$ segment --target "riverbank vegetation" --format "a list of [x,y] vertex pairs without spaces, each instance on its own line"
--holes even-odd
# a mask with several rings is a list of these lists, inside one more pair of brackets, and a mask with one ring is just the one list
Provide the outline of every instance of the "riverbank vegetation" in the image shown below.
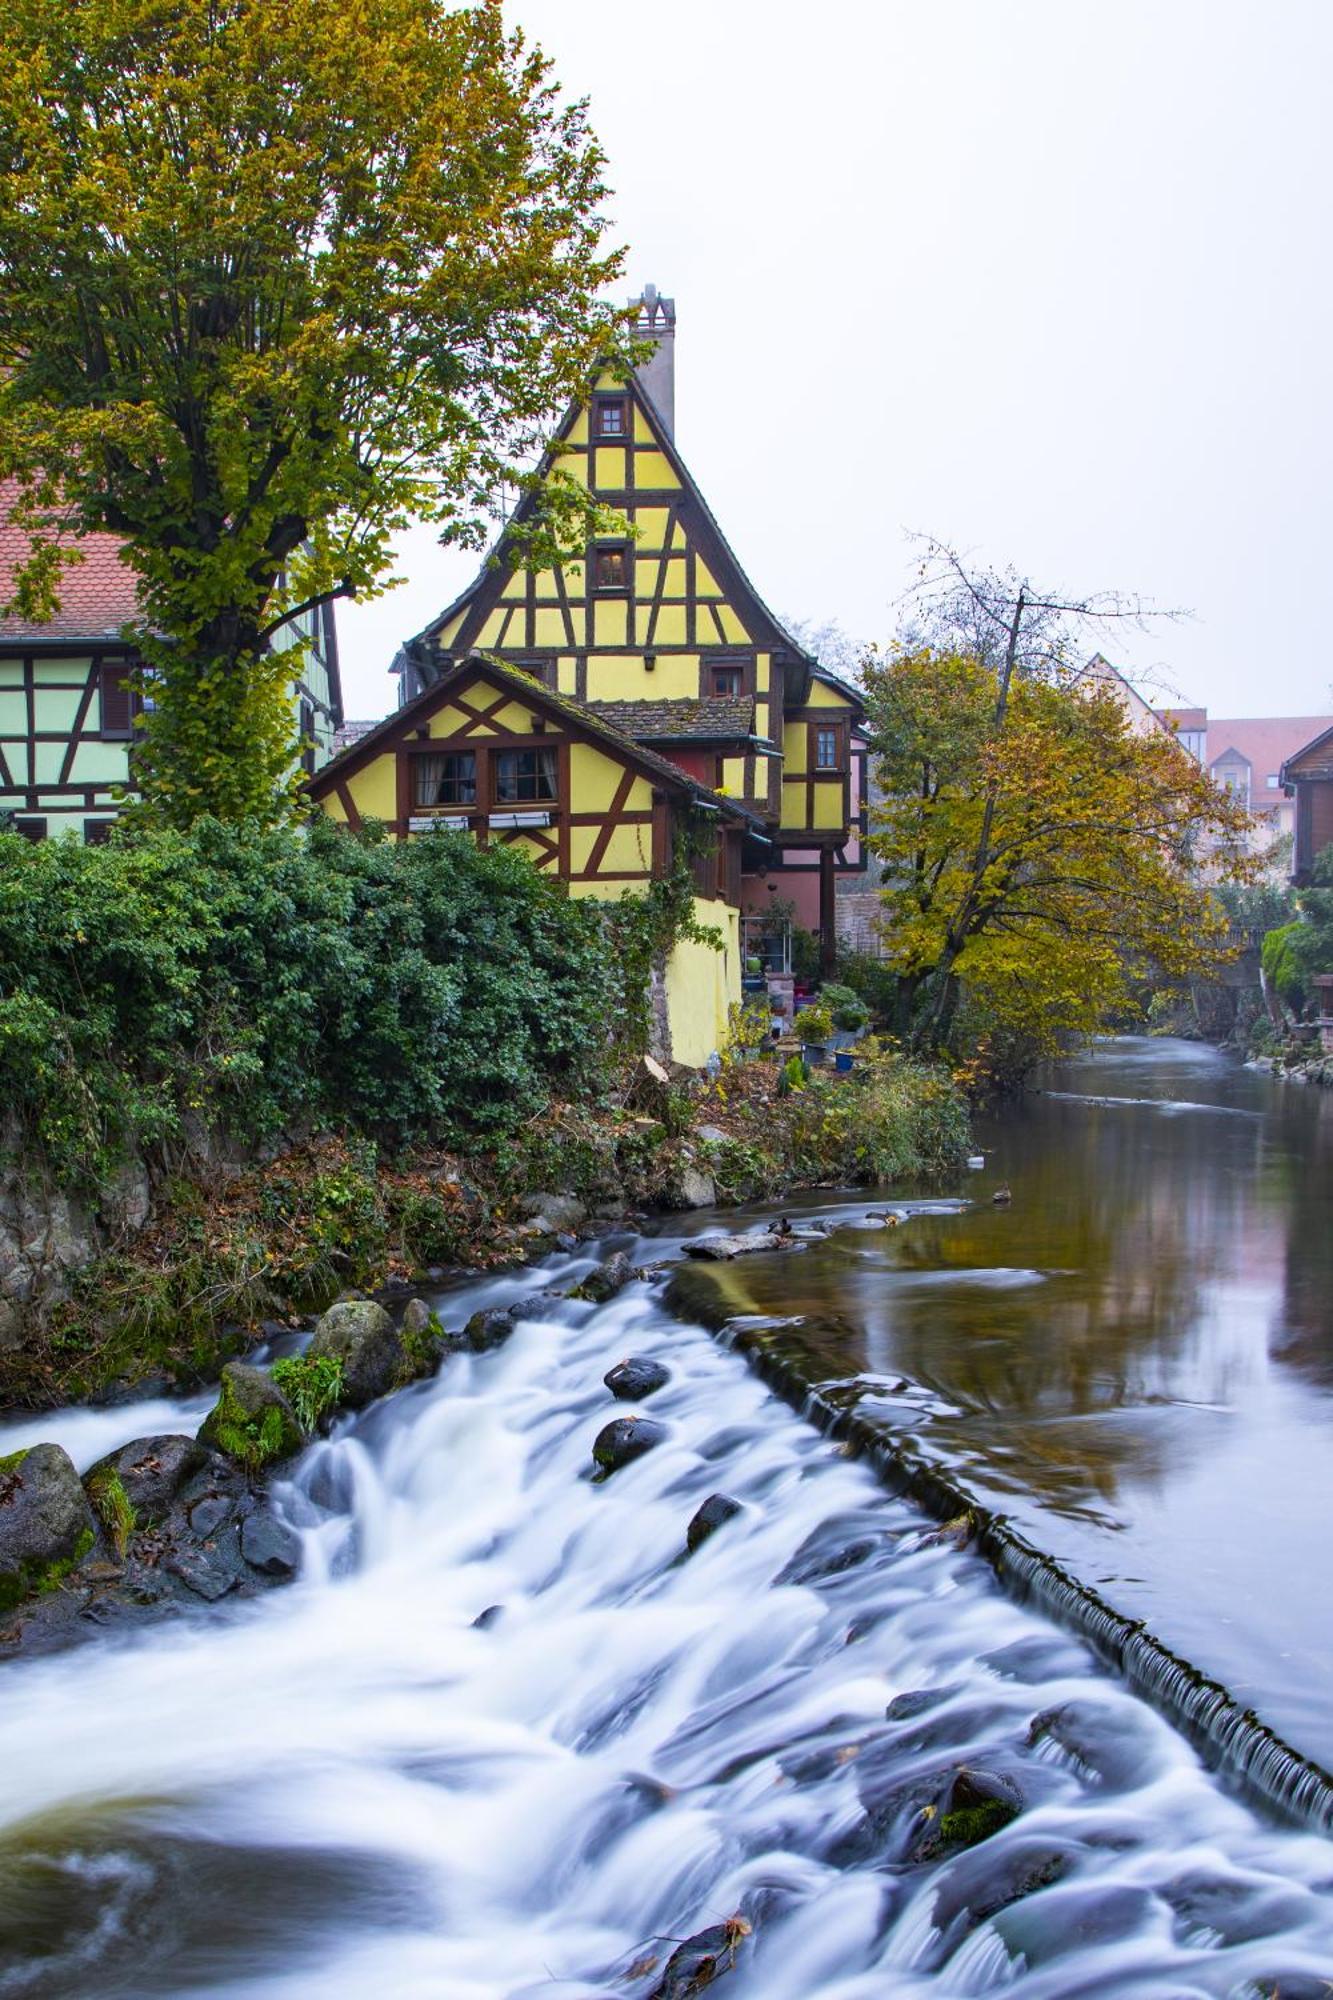
[[[344,1287],[517,1258],[546,1240],[521,1212],[533,1191],[556,1191],[610,1228],[629,1211],[753,1199],[805,1182],[934,1179],[958,1169],[967,1146],[964,1104],[947,1073],[883,1050],[862,1053],[855,1076],[785,1075],[776,1059],[730,1057],[716,1079],[656,1079],[643,1067],[625,983],[627,910],[575,900],[518,856],[450,835],[401,844],[316,823],[303,833],[200,821],[189,831],[132,831],[94,848],[0,834],[0,1156],[6,1203],[0,1235],[0,1402],[46,1402],[99,1393],[118,1380],[202,1378],[247,1345],[260,1321],[314,1312]],[[106,1198],[130,1162],[142,1178],[144,1212],[128,1221]],[[52,1219],[61,1203],[68,1238],[73,1213],[105,1219],[58,1257]],[[655,938],[662,912],[646,907],[642,919]]]

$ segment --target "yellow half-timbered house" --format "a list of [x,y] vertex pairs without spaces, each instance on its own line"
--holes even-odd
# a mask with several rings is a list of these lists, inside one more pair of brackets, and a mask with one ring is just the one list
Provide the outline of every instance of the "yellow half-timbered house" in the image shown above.
[[819,933],[826,966],[834,955],[835,880],[861,868],[861,704],[855,691],[819,666],[767,608],[741,568],[674,443],[674,306],[649,288],[638,303],[640,331],[655,343],[650,361],[628,380],[607,367],[563,420],[542,469],[576,479],[625,524],[559,565],[533,569],[521,559],[522,531],[539,498],[528,492],[472,585],[398,653],[399,711],[332,761],[311,783],[312,798],[349,825],[373,816],[407,839],[445,824],[515,844],[579,895],[638,893],[670,867],[675,832],[686,809],[713,815],[720,838],[698,892],[698,916],[724,933],[726,952],[679,945],[665,974],[670,1055],[697,1064],[724,1041],[728,1003],[740,1000],[744,919],[763,920],[776,894],[795,905],[796,921]]
[[747,848],[742,904],[760,914],[775,887],[795,904],[798,921],[821,935],[826,964],[834,952],[835,881],[861,871],[863,771],[860,697],[793,640],[750,583],[677,449],[674,434],[674,305],[649,287],[638,302],[638,331],[655,343],[651,360],[627,381],[602,370],[584,404],[570,408],[547,455],[545,470],[571,476],[625,520],[625,532],[596,538],[575,561],[539,570],[524,567],[517,553],[517,534],[538,501],[528,494],[473,584],[402,649],[395,664],[406,700],[476,648],[508,660],[744,807],[757,824]]

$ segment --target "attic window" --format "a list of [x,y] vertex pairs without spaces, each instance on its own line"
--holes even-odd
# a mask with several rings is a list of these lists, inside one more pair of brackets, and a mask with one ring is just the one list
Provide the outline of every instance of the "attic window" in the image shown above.
[[740,664],[713,665],[709,670],[709,695],[715,698],[738,697],[744,694],[744,669]]
[[622,545],[598,547],[594,553],[594,573],[595,587],[599,590],[624,590],[628,583],[628,564],[626,548]]
[[629,428],[627,404],[624,398],[608,398],[597,401],[595,430],[598,440],[623,441],[628,435]]

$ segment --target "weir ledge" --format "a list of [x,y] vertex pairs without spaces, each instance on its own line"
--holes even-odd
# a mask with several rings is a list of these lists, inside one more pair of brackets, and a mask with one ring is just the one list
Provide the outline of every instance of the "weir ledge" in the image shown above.
[[666,1283],[665,1306],[673,1315],[702,1325],[744,1358],[761,1380],[824,1435],[866,1460],[888,1492],[908,1498],[939,1523],[971,1516],[974,1546],[987,1558],[1008,1595],[1034,1607],[1087,1645],[1095,1657],[1171,1721],[1212,1768],[1250,1798],[1288,1822],[1323,1833],[1333,1832],[1333,1775],[1295,1749],[1226,1689],[1170,1650],[1140,1621],[1130,1619],[1015,1530],[1006,1518],[981,1502],[956,1478],[921,1457],[911,1441],[828,1394],[834,1384],[813,1379],[798,1360],[802,1329],[815,1330],[810,1319],[737,1314],[697,1269],[677,1269]]

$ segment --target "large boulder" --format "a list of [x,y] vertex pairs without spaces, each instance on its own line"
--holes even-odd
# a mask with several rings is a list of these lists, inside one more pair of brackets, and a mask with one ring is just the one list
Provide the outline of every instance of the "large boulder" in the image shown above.
[[302,1450],[308,1438],[288,1400],[264,1371],[240,1362],[230,1362],[223,1369],[218,1401],[205,1419],[198,1434],[200,1442],[218,1450],[253,1474]]
[[36,1445],[0,1460],[0,1609],[9,1609],[34,1592],[54,1584],[90,1552],[96,1537],[94,1518],[78,1474],[66,1451],[54,1443]]
[[678,1170],[668,1191],[669,1205],[679,1209],[694,1209],[714,1206],[717,1200],[717,1190],[715,1180],[709,1172],[686,1162]]
[[138,1526],[152,1525],[165,1515],[187,1481],[208,1463],[210,1455],[207,1446],[188,1436],[169,1434],[138,1439],[103,1457],[85,1474],[84,1485],[91,1495],[103,1492],[117,1481]]
[[401,1339],[387,1311],[371,1300],[344,1300],[330,1306],[317,1323],[309,1351],[311,1358],[329,1357],[341,1361],[343,1370],[340,1402],[347,1407],[358,1410],[389,1391],[395,1384],[405,1359]]
[[586,1218],[588,1212],[585,1204],[571,1193],[537,1192],[524,1197],[519,1206],[522,1213],[541,1225],[542,1233],[555,1235],[563,1231],[574,1231]]

